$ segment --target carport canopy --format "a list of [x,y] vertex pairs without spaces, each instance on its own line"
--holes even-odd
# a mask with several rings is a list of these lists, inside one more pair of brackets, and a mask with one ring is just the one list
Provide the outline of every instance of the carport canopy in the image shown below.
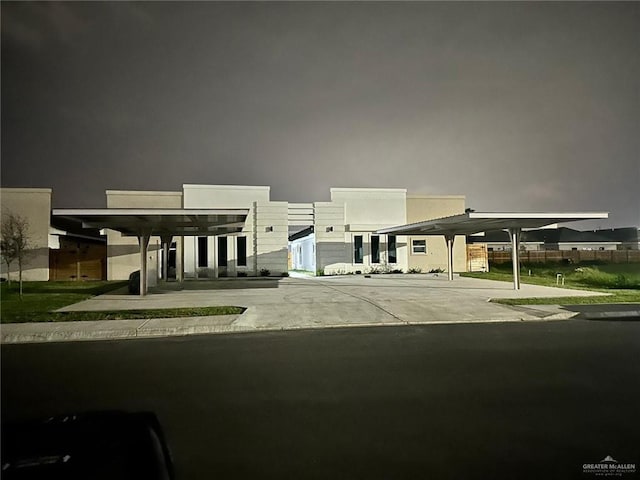
[[249,210],[245,209],[153,209],[107,208],[105,209],[53,209],[52,214],[53,218],[61,218],[82,224],[82,228],[105,229],[111,229],[119,232],[124,236],[136,236],[140,246],[140,295],[145,295],[147,291],[147,252],[150,236],[160,236],[163,244],[164,266],[163,276],[166,280],[167,257],[168,247],[173,236],[203,236],[222,235],[242,232]]
[[520,289],[519,253],[521,233],[523,229],[532,229],[560,223],[608,218],[608,212],[482,212],[468,211],[462,214],[409,224],[381,229],[375,233],[381,234],[404,235],[433,235],[444,236],[447,244],[448,258],[448,274],[449,280],[453,280],[453,245],[456,235],[467,235],[494,230],[507,230],[510,235],[512,246],[512,256],[514,283],[514,289]]

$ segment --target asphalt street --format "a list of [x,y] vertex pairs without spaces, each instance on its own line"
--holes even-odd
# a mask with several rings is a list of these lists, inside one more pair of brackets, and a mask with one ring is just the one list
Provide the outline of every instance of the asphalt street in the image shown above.
[[[595,478],[593,473],[583,473],[583,464],[598,462],[609,455],[620,462],[640,464],[640,322],[571,320],[554,322],[440,325],[273,332],[114,341],[2,345],[2,422],[16,421],[67,413],[104,410],[153,411],[159,417],[173,455],[178,479],[225,478],[409,479],[424,478]],[[624,475],[625,479],[640,478],[639,472]]]

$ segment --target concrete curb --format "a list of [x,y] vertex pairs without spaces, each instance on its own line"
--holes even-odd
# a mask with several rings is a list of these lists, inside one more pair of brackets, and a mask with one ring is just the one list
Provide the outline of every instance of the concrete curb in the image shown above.
[[628,320],[635,319],[640,320],[640,310],[633,311],[604,312],[584,312],[576,314],[580,318],[591,320],[620,319],[624,319]]
[[[530,322],[559,321],[569,319],[577,314],[558,314],[536,319],[527,318],[468,320],[439,320],[417,321],[377,322],[349,323],[319,325],[309,324],[277,326],[252,326],[211,324],[171,326],[155,325],[165,320],[180,321],[216,319],[216,317],[200,317],[142,320],[138,321],[139,325],[127,326],[120,323],[132,321],[108,321],[119,322],[118,328],[108,329],[103,328],[79,330],[65,329],[68,325],[76,327],[79,322],[60,322],[56,324],[25,324],[5,325],[2,330],[1,344],[41,343],[56,342],[114,340],[212,334],[241,333],[279,331],[318,330],[327,329],[417,326],[459,324],[511,323]],[[45,326],[50,328],[37,331],[36,325]],[[240,317],[239,315],[222,316],[228,319]],[[6,332],[6,327],[14,327],[11,332]]]
[[[147,338],[173,336],[181,336],[199,334],[225,333],[250,330],[245,327],[221,324],[222,320],[231,323],[240,315],[223,315],[211,317],[183,317],[163,319],[121,320],[75,322],[7,324],[2,326],[0,339],[2,344],[80,341],[103,340],[117,340],[133,338]],[[170,325],[177,322],[183,322],[179,325]]]

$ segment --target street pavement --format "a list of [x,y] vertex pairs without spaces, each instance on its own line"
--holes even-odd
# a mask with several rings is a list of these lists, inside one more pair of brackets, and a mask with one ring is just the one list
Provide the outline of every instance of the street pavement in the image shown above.
[[[261,332],[112,341],[2,345],[2,423],[66,414],[105,410],[150,411],[157,415],[173,455],[178,480],[211,478],[238,479],[420,479],[595,479],[594,473],[583,474],[584,464],[598,464],[609,455],[621,464],[640,465],[638,409],[640,402],[640,322],[569,321],[485,323]],[[621,475],[628,480],[639,478],[637,473]]]
[[[315,277],[223,279],[213,281],[163,282],[144,297],[128,295],[125,289],[67,306],[59,311],[89,311],[211,306],[238,306],[247,308],[243,314],[234,316],[87,322],[70,322],[27,324],[6,324],[2,326],[2,343],[109,339],[253,331],[368,326],[418,325],[422,324],[561,320],[591,313],[557,305],[535,306],[507,306],[489,302],[491,298],[553,297],[602,295],[602,293],[523,284],[521,290],[515,291],[509,283],[461,277],[448,281],[446,275],[390,275]],[[635,305],[616,316],[640,317],[639,306]],[[596,313],[607,319],[608,309],[595,308]]]

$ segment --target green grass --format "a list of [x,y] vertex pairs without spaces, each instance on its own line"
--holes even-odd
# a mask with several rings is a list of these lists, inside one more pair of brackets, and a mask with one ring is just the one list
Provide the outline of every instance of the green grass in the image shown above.
[[[634,303],[640,301],[640,264],[606,264],[585,263],[581,264],[539,264],[523,265],[521,269],[521,282],[531,284],[556,287],[556,274],[561,273],[564,277],[564,288],[583,290],[598,291],[608,295],[592,297],[563,297],[519,299],[497,299],[491,300],[497,303],[516,305],[551,304],[564,304]],[[460,275],[467,277],[512,282],[513,276],[510,264],[492,265],[490,273],[464,273]]]
[[122,287],[127,285],[126,281],[109,282],[103,281],[94,282],[24,282],[23,287],[24,296],[20,299],[17,282],[0,284],[0,291],[1,323],[8,323],[75,321],[162,318],[235,314],[243,313],[244,309],[239,307],[216,307],[160,309],[86,312],[53,312],[55,310]]
[[602,291],[603,294],[612,294],[610,295],[583,297],[557,297],[535,298],[509,299],[492,299],[491,302],[509,305],[567,305],[590,304],[606,304],[629,303],[640,303],[640,292],[631,290],[606,290],[591,290],[594,291]]
[[[239,314],[243,312],[245,308],[229,306],[216,306],[212,307],[195,307],[137,310],[97,311],[51,312],[40,312],[37,314],[27,314],[23,316],[16,316],[10,323],[41,322],[58,322],[104,320],[146,319],[205,316]],[[3,323],[7,323],[3,319]]]

